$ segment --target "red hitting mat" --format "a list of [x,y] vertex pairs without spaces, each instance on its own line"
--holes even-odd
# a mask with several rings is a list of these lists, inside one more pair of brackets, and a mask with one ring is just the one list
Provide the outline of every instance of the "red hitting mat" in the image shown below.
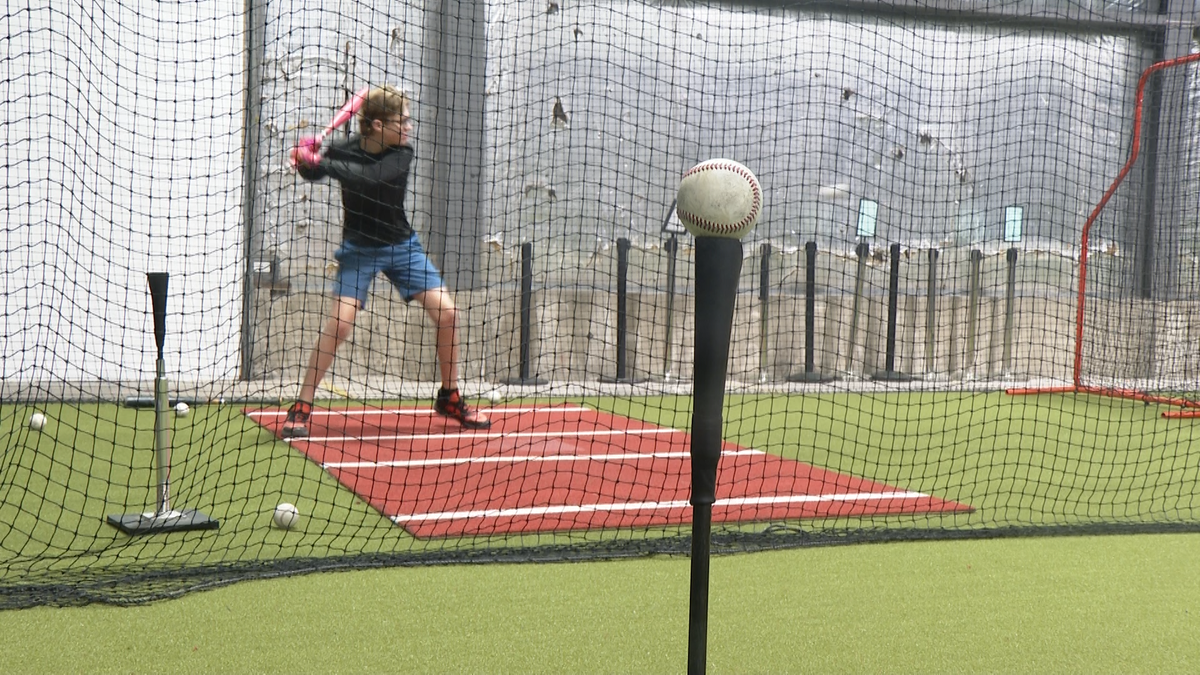
[[[467,430],[425,408],[314,410],[307,438],[287,441],[384,515],[417,537],[435,537],[677,525],[690,522],[690,436],[685,432],[573,405],[538,407],[500,407],[485,410],[494,423],[489,430]],[[747,522],[792,519],[971,511],[967,505],[825,470],[757,450],[723,443],[712,522]],[[275,409],[247,410],[247,415],[277,435],[287,411]]]

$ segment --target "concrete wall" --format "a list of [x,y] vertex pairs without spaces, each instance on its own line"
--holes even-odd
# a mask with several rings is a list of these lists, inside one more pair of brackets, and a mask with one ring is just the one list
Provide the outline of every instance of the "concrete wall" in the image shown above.
[[[463,317],[460,378],[498,383],[634,381],[690,381],[692,374],[695,269],[686,246],[679,253],[675,294],[668,295],[663,250],[634,250],[630,256],[623,374],[618,371],[618,302],[608,270],[616,268],[610,257],[591,264],[597,275],[588,278],[579,268],[566,280],[549,259],[534,264],[527,368],[522,372],[520,265],[501,253],[491,257],[482,272],[489,281],[483,289],[456,295]],[[901,251],[897,274],[893,372],[928,382],[968,382],[981,380],[1072,379],[1075,356],[1077,261],[1063,252],[1023,249],[1013,262],[1009,251],[977,252],[947,247],[934,256],[927,250]],[[1127,297],[1128,263],[1117,255],[1094,255],[1090,260],[1082,353],[1085,378],[1092,382],[1134,382],[1153,378],[1169,384],[1200,379],[1200,315],[1195,300],[1151,301]],[[891,252],[883,247],[860,261],[855,254],[821,253],[814,269],[813,367],[819,373],[866,380],[887,372]],[[806,257],[793,251],[768,251],[768,303],[761,301],[762,249],[746,248],[731,345],[730,378],[743,382],[785,382],[806,370]],[[331,376],[331,382],[356,383],[367,379],[436,382],[434,334],[421,308],[405,304],[381,278]],[[287,292],[258,291],[255,371],[263,381],[297,382],[328,308],[324,289],[330,269],[295,277]]]
[[[940,296],[931,334],[926,295],[899,295],[893,371],[928,381],[1019,380],[1040,378],[1071,379],[1074,359],[1075,305],[1074,298],[1015,297],[1012,304],[1011,341],[1006,341],[1006,297],[983,296],[973,312],[967,295]],[[1123,382],[1146,378],[1186,379],[1200,374],[1200,312],[1196,302],[1132,303],[1089,298],[1089,313],[1125,317],[1130,325],[1144,327],[1136,333],[1099,338],[1089,333],[1084,343],[1085,375],[1103,381]],[[597,382],[617,378],[616,295],[606,291],[571,289],[534,292],[529,351],[529,376],[553,382]],[[434,334],[421,308],[403,303],[386,285],[380,283],[350,342],[343,347],[330,378],[333,383],[386,378],[424,382],[436,382]],[[772,296],[764,323],[762,302],[753,293],[738,296],[730,356],[730,379],[745,382],[784,382],[805,368],[805,302],[803,296]],[[885,369],[888,347],[887,296],[878,294],[860,298],[856,321],[853,295],[822,296],[815,302],[814,365],[819,372],[869,380]],[[639,293],[628,296],[626,380],[692,379],[694,296],[677,295],[668,336],[665,293]],[[458,294],[466,318],[461,358],[463,379],[501,383],[521,379],[520,294],[516,289]],[[327,309],[328,298],[318,292],[301,292],[267,303],[259,330],[265,380],[298,381]]]

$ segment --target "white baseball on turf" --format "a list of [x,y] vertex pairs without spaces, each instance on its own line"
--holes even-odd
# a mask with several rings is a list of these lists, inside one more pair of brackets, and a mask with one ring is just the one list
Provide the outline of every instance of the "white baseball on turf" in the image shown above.
[[174,406],[174,410],[177,416],[182,417],[188,415],[190,411],[190,407],[187,403],[180,401]]
[[31,416],[28,423],[30,429],[37,431],[43,430],[47,422],[45,415],[39,412],[35,412]]
[[683,174],[678,190],[676,210],[680,220],[690,233],[698,237],[720,237],[740,239],[754,227],[761,213],[763,199],[761,187],[755,175],[744,165],[729,159],[710,159],[695,166]]
[[490,403],[495,404],[501,402],[503,398],[499,391],[495,390],[491,390],[486,394],[486,398]]
[[278,505],[274,511],[273,520],[276,526],[283,529],[289,529],[296,525],[299,519],[299,513],[296,506],[286,502]]

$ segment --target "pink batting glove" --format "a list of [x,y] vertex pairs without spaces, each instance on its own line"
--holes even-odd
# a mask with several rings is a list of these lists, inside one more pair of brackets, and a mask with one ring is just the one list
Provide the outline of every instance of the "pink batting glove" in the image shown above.
[[308,139],[302,139],[301,144],[299,144],[290,151],[290,159],[291,165],[295,168],[314,168],[319,165],[320,160],[319,145],[315,145],[303,142]]

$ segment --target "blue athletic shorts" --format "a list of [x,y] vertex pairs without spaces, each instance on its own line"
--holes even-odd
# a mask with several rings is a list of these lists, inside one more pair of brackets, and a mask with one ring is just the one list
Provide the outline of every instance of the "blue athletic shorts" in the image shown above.
[[425,254],[418,237],[414,235],[405,241],[391,246],[379,247],[366,247],[344,242],[335,253],[338,267],[332,290],[337,297],[357,297],[360,307],[365,308],[370,288],[377,273],[382,272],[407,302],[419,293],[444,286],[444,282],[439,272]]

